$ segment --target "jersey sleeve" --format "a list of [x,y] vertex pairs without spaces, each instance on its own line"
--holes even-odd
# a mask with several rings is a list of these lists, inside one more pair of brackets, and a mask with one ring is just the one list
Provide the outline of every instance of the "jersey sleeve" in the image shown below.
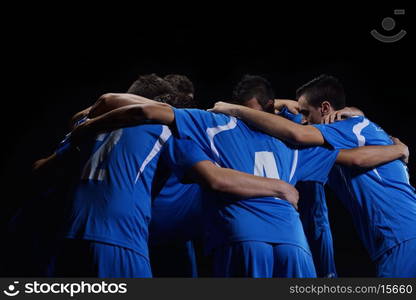
[[179,138],[184,139],[190,139],[198,145],[201,149],[208,151],[211,146],[208,131],[216,128],[220,128],[227,125],[230,121],[231,117],[227,116],[223,114],[218,114],[205,111],[197,109],[174,109],[175,118],[176,132]]
[[69,132],[59,144],[55,151],[55,153],[58,157],[62,157],[63,156],[71,150],[72,148],[70,141],[70,137],[71,135]]
[[207,160],[212,161],[209,157],[196,143],[189,139],[181,139],[173,138],[164,150],[162,154],[164,158],[171,170],[175,173],[178,178],[183,178],[187,171],[198,162]]
[[371,123],[368,119],[361,117],[354,117],[341,121],[330,124],[324,124],[312,125],[320,131],[324,138],[326,142],[336,149],[347,149],[362,146],[364,147],[366,139],[362,134],[363,129],[367,127]]
[[327,178],[330,171],[335,162],[339,152],[340,151],[323,147],[310,147],[308,148],[304,148],[298,149],[298,156],[297,167],[295,173],[296,177],[296,181],[314,181],[324,183],[327,181]]
[[[71,132],[69,132],[59,144],[56,150],[55,149],[55,154],[59,157],[61,157],[65,155],[65,153],[69,152],[72,148],[71,143]],[[74,125],[77,126],[85,122],[88,118],[87,116],[86,116],[81,119],[77,121]]]
[[302,114],[295,114],[289,111],[285,105],[278,114],[279,115],[283,117],[296,123],[301,124],[302,120]]

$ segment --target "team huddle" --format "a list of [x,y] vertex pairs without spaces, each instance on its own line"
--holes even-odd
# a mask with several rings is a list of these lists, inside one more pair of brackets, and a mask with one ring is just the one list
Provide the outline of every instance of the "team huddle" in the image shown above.
[[71,121],[71,130],[53,154],[34,163],[35,174],[46,181],[58,178],[66,187],[59,192],[66,204],[60,229],[59,247],[47,262],[50,277],[198,277],[194,241],[202,240],[204,254],[212,257],[212,277],[337,277],[331,231],[329,225],[324,186],[328,185],[351,214],[355,229],[375,265],[378,277],[416,277],[416,193],[410,183],[406,164],[409,154],[407,147],[398,139],[390,136],[380,127],[366,118],[358,108],[346,107],[344,90],[338,79],[323,74],[296,90],[296,100],[277,99],[269,82],[264,77],[247,75],[234,87],[230,102],[218,102],[209,110],[198,109],[192,82],[184,75],[169,75],[164,78],[151,74],[138,77],[125,94],[104,94],[96,103],[74,115]]

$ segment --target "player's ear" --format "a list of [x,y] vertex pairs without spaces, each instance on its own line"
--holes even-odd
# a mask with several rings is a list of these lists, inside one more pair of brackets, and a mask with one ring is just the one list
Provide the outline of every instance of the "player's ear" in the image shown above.
[[327,101],[323,101],[320,106],[321,113],[322,115],[326,115],[330,113],[331,111],[331,104]]
[[263,108],[264,110],[264,111],[272,113],[274,113],[274,99],[270,99]]

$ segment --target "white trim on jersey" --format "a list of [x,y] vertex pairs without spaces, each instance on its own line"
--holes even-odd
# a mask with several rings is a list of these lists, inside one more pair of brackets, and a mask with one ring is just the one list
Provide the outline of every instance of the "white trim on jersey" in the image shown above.
[[[364,136],[361,134],[362,130],[370,124],[370,122],[368,119],[364,119],[363,121],[355,125],[354,124],[353,131],[357,138],[359,147],[364,146],[366,141],[365,136]],[[381,176],[379,174],[377,169],[375,167],[372,171],[376,174],[379,179],[382,180]]]
[[210,142],[210,146],[216,160],[216,165],[218,165],[219,161],[219,153],[216,147],[215,148],[214,139],[215,135],[223,131],[230,130],[234,129],[237,125],[237,119],[234,117],[230,117],[230,121],[225,125],[218,126],[216,127],[207,128],[206,131],[207,134]]
[[289,178],[289,181],[290,183],[294,175],[297,168],[298,160],[298,151],[297,148],[294,152],[294,156],[292,164],[292,166]]
[[123,129],[113,130],[111,133],[104,133],[97,136],[96,139],[98,141],[103,141],[108,135],[108,138],[90,158],[84,166],[81,178],[83,179],[96,180],[102,181],[105,179],[106,173],[105,169],[98,169],[98,167],[104,160],[108,154],[119,141],[123,133]]
[[358,146],[360,147],[365,145],[365,141],[366,141],[365,137],[362,135],[361,134],[362,130],[370,124],[369,120],[368,119],[364,119],[363,121],[353,126],[353,132],[356,136],[358,141]]
[[162,147],[172,134],[170,130],[166,125],[162,126],[162,132],[155,143],[152,149],[148,155],[143,162],[136,177],[135,182],[136,184],[144,170],[145,168],[152,159],[158,154]]

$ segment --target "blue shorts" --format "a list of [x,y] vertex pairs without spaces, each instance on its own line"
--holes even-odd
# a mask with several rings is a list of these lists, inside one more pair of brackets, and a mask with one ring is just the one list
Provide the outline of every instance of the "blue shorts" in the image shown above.
[[168,244],[149,246],[150,254],[150,260],[154,277],[190,277],[194,278],[197,277],[197,265],[194,247],[192,241],[185,241],[187,242],[170,243]]
[[413,239],[403,242],[384,253],[377,262],[377,277],[404,278],[412,278],[416,277],[416,239]]
[[150,264],[147,258],[130,249],[115,245],[92,241],[72,239],[66,239],[63,244],[62,250],[56,260],[55,272],[54,277],[87,277],[110,278],[150,278],[152,275]]
[[331,230],[328,228],[320,232],[318,237],[314,236],[315,240],[307,236],[309,245],[312,253],[315,267],[317,273],[319,277],[328,277],[332,278],[337,277],[337,274],[335,264],[334,253]]
[[214,277],[241,277],[264,278],[279,277],[302,278],[309,278],[316,277],[316,273],[311,254],[302,248],[294,245],[286,244],[276,244],[254,241],[245,241],[241,242],[236,242],[226,246],[214,250]]

